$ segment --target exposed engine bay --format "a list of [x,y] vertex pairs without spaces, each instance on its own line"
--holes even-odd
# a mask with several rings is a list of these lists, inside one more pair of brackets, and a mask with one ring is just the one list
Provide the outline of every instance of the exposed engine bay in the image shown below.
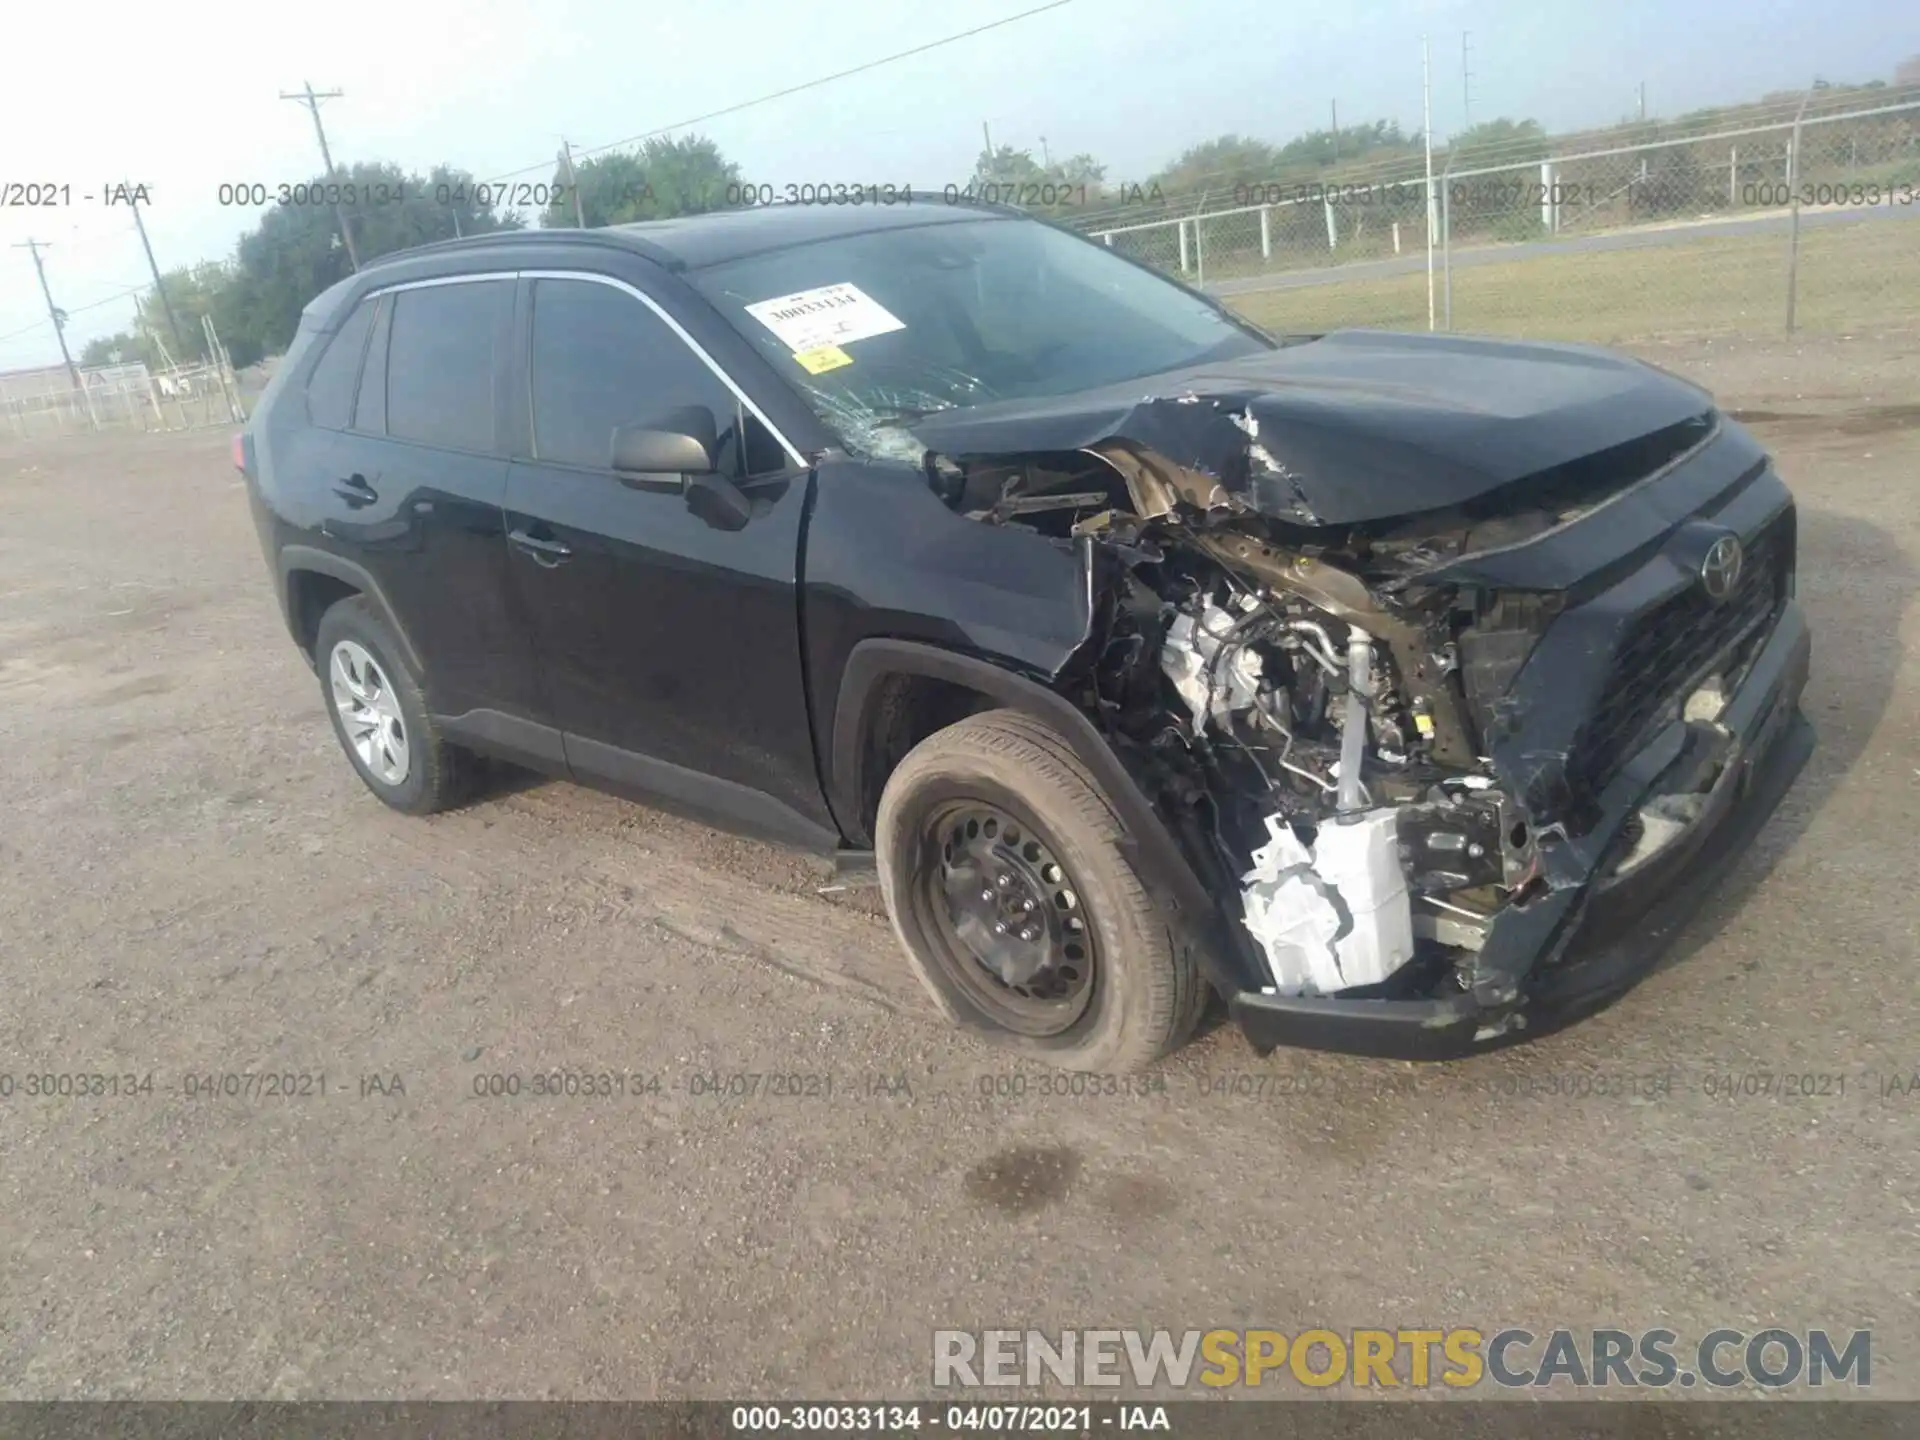
[[1525,812],[1481,755],[1460,656],[1477,645],[1476,670],[1498,672],[1505,631],[1524,636],[1509,663],[1517,665],[1545,617],[1504,613],[1505,600],[1420,583],[1420,569],[1465,547],[1464,526],[1436,536],[1434,526],[1298,527],[1257,511],[1204,472],[1179,466],[1140,446],[1117,440],[1079,451],[969,460],[927,455],[928,479],[954,508],[983,523],[1024,526],[1088,544],[1094,579],[1094,630],[1075,674],[1064,676],[1223,898],[1238,890],[1242,922],[1264,954],[1276,994],[1397,998],[1465,988],[1491,916],[1536,882],[1535,844]]

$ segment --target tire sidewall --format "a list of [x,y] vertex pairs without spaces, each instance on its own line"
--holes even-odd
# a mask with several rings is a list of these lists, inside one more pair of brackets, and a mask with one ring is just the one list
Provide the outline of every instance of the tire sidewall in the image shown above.
[[[896,774],[882,804],[876,847],[888,911],[922,982],[954,1023],[989,1032],[1002,1044],[1064,1069],[1097,1070],[1112,1064],[1135,1031],[1149,1024],[1137,965],[1152,962],[1144,952],[1153,942],[1129,922],[1134,914],[1113,878],[1125,863],[1112,832],[1093,829],[1045,789],[1017,791],[985,767],[960,762],[931,773]],[[1001,809],[1040,836],[1066,870],[1091,925],[1097,958],[1093,993],[1086,1011],[1064,1032],[1044,1038],[1005,1029],[934,956],[946,955],[953,964],[976,963],[949,945],[931,907],[934,902],[921,877],[937,862],[937,840],[925,831],[933,810],[955,801],[980,801]]]
[[[401,811],[418,811],[429,807],[429,773],[433,758],[428,749],[433,741],[418,680],[398,658],[399,650],[389,631],[359,600],[349,599],[334,605],[323,617],[316,636],[316,666],[330,723],[343,754],[369,789],[385,803]],[[346,732],[332,691],[331,670],[334,647],[342,640],[352,640],[368,650],[390,683],[406,729],[409,754],[408,773],[399,785],[388,785],[368,769],[355,752]]]

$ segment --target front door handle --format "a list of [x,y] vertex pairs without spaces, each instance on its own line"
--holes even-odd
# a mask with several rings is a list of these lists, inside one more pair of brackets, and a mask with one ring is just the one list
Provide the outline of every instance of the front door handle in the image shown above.
[[362,474],[354,473],[336,483],[333,487],[335,495],[352,507],[358,507],[374,503],[378,498],[378,493]]
[[532,536],[522,529],[515,529],[509,533],[509,540],[538,563],[551,568],[563,563],[574,555],[571,547],[559,541]]

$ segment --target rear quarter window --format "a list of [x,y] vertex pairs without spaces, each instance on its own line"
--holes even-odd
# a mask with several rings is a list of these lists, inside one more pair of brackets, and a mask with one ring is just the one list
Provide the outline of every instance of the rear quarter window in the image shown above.
[[386,408],[387,364],[394,296],[381,296],[375,300],[375,315],[353,416],[353,429],[373,435],[386,434]]
[[352,414],[355,390],[372,321],[372,305],[369,301],[354,308],[328,343],[311,373],[306,390],[308,419],[316,426],[339,430],[347,428]]

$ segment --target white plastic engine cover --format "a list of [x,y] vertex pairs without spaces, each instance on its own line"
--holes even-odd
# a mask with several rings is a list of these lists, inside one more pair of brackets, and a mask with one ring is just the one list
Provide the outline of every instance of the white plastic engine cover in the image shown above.
[[1280,816],[1268,816],[1269,843],[1252,853],[1253,868],[1243,877],[1244,921],[1266,953],[1280,994],[1327,994],[1384,981],[1413,957],[1411,905],[1399,859],[1395,811],[1388,807],[1321,824],[1311,852]]

